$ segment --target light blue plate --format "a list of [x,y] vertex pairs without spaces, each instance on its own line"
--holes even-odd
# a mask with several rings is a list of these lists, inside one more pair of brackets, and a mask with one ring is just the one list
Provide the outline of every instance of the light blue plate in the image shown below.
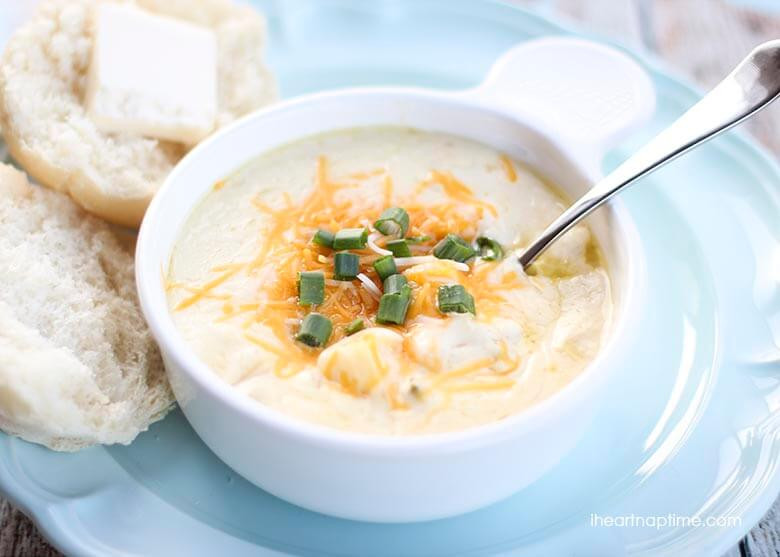
[[[652,301],[640,316],[642,335],[635,340],[635,367],[623,370],[587,438],[546,477],[508,500],[481,511],[449,520],[409,525],[377,525],[343,521],[304,511],[266,494],[235,475],[201,443],[178,411],[127,447],[95,448],[75,454],[60,454],[5,436],[0,439],[0,490],[34,519],[47,537],[64,552],[75,555],[490,555],[721,555],[760,519],[780,491],[778,464],[780,408],[780,289],[780,170],[754,144],[733,133],[666,168],[624,196],[649,253],[649,281]],[[517,42],[542,35],[571,33],[551,22],[512,7],[488,1],[259,1],[270,18],[272,62],[285,96],[350,85],[399,84],[460,89],[478,83],[497,56]],[[698,94],[647,62],[659,93],[658,113],[645,135],[610,156],[610,166],[694,102]],[[681,523],[669,526],[591,527],[592,512],[602,517],[691,515],[733,517],[742,524],[695,527]]]

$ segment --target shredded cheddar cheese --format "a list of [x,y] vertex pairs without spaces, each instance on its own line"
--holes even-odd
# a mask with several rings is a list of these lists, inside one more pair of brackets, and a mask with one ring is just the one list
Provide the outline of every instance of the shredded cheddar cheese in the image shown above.
[[494,363],[494,359],[490,358],[484,358],[468,363],[461,367],[451,371],[440,374],[434,379],[433,384],[434,387],[442,383],[471,374],[476,371],[482,370]]
[[[331,252],[310,242],[317,228],[333,230],[365,226],[373,222],[385,208],[396,205],[405,207],[410,217],[409,235],[426,236],[430,239],[416,250],[428,253],[446,233],[455,232],[470,241],[475,238],[477,222],[487,214],[497,216],[496,206],[478,198],[470,188],[448,171],[432,170],[405,199],[396,196],[392,175],[386,167],[348,174],[345,181],[334,181],[330,174],[328,158],[319,156],[313,175],[313,187],[298,201],[286,192],[275,200],[255,196],[249,201],[263,216],[265,226],[256,251],[249,261],[217,266],[211,269],[215,276],[200,286],[171,282],[165,288],[184,290],[188,295],[179,301],[174,310],[181,311],[207,299],[224,301],[219,322],[241,319],[245,339],[276,358],[272,368],[277,377],[288,378],[316,363],[317,352],[294,341],[294,327],[306,313],[297,303],[297,279],[300,271],[322,271],[326,278],[325,301],[315,309],[333,322],[331,345],[343,338],[345,326],[359,317],[372,327],[379,303],[360,282],[333,281]],[[445,318],[436,307],[437,287],[442,284],[462,283],[475,298],[478,319],[489,320],[497,314],[504,299],[502,292],[523,287],[517,276],[507,273],[497,282],[488,281],[488,276],[497,263],[481,262],[465,273],[445,263],[412,266],[404,272],[414,293],[406,325],[391,327],[405,336],[401,361],[402,377],[415,364],[428,368],[435,376],[430,386],[452,393],[510,388],[512,380],[494,378],[490,381],[459,382],[498,365],[503,369],[491,375],[505,375],[517,368],[519,362],[510,358],[505,345],[499,357],[474,361],[454,370],[444,371],[418,357],[408,345],[408,332],[416,317]],[[351,374],[335,371],[336,359],[331,357],[321,374],[352,396],[365,396],[383,380],[388,407],[395,410],[409,409],[399,390],[399,377],[388,379],[388,369],[373,338],[368,344],[373,366],[382,372],[368,384],[359,384]],[[236,303],[218,288],[239,273],[256,276],[270,266],[273,276],[253,303]],[[380,197],[344,196],[343,192],[359,187],[361,180],[379,179]],[[381,282],[369,265],[380,256],[370,250],[351,250],[360,256],[361,271],[381,289]],[[439,188],[445,200],[432,203],[423,201],[420,195],[432,188]],[[510,160],[504,156],[502,160],[510,182],[518,177]],[[261,337],[259,331],[270,331],[270,337]],[[220,190],[225,184],[222,180],[213,186]]]
[[392,178],[390,174],[385,174],[383,184],[384,206],[388,207],[392,205],[393,195],[393,183]]
[[389,408],[393,410],[409,410],[409,405],[402,400],[399,395],[398,383],[390,383],[387,387],[385,392]]
[[512,387],[515,383],[515,381],[510,379],[503,379],[505,380],[466,383],[449,385],[444,386],[443,389],[450,393],[460,392],[489,391],[506,389]]
[[191,209],[160,273],[172,320],[195,355],[219,377],[259,404],[302,421],[351,432],[392,437],[441,434],[496,422],[525,411],[558,392],[585,370],[607,340],[613,313],[609,271],[594,236],[585,224],[574,228],[527,273],[514,255],[566,208],[567,200],[545,179],[507,153],[457,136],[390,126],[326,133],[277,147],[242,165],[223,180],[207,179],[205,198]]
[[448,196],[464,204],[471,205],[480,209],[479,216],[482,217],[482,210],[487,210],[493,217],[497,216],[497,211],[494,205],[477,199],[472,190],[456,178],[449,172],[445,172],[433,170],[430,174],[418,187],[418,192],[422,192],[426,189],[435,185],[440,185]]
[[512,161],[506,154],[502,154],[500,158],[502,166],[505,172],[507,179],[511,182],[516,182],[518,177],[517,172]]
[[185,309],[202,299],[202,298],[211,296],[211,291],[216,287],[223,283],[238,272],[239,268],[237,268],[228,270],[200,287],[188,287],[193,294],[179,303],[176,307],[177,310]]
[[351,174],[347,177],[354,180],[365,180],[372,177],[387,173],[385,168],[376,168],[368,171],[356,172]]

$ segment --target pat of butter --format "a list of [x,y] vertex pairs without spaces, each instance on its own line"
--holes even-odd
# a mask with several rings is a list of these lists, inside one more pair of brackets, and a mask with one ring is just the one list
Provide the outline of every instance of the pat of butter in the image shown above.
[[207,136],[214,128],[217,109],[217,45],[214,31],[172,18],[159,16],[131,6],[112,3],[101,3],[97,8],[92,57],[88,75],[86,98],[87,113],[100,130],[111,133],[123,132],[192,144]]

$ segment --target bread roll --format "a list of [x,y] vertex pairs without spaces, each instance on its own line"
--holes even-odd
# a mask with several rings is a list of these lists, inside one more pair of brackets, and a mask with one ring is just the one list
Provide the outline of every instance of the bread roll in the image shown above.
[[[152,197],[174,165],[187,152],[188,146],[127,134],[105,134],[88,118],[84,105],[84,94],[92,44],[92,17],[96,4],[107,0],[46,0],[39,7],[34,17],[12,35],[0,60],[0,125],[12,156],[41,184],[68,194],[83,208],[112,222],[131,227],[138,226]],[[210,27],[215,31],[218,45],[218,126],[224,125],[237,118],[276,99],[275,83],[264,64],[265,22],[261,15],[248,7],[235,4],[230,0],[128,0],[145,9]]]
[[131,246],[120,240],[106,223],[85,213],[63,194],[29,184],[23,174],[8,166],[0,164],[0,343],[0,429],[54,449],[70,451],[94,444],[129,443],[153,422],[163,417],[174,401],[165,376],[160,355],[142,316],[136,297]]

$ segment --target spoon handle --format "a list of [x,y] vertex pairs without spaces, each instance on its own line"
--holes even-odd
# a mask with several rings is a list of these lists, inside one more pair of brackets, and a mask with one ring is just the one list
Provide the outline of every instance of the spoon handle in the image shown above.
[[780,39],[761,44],[720,83],[676,121],[594,186],[554,221],[518,258],[525,269],[554,241],[609,198],[637,180],[647,175],[699,145],[711,139],[750,117],[780,96]]

